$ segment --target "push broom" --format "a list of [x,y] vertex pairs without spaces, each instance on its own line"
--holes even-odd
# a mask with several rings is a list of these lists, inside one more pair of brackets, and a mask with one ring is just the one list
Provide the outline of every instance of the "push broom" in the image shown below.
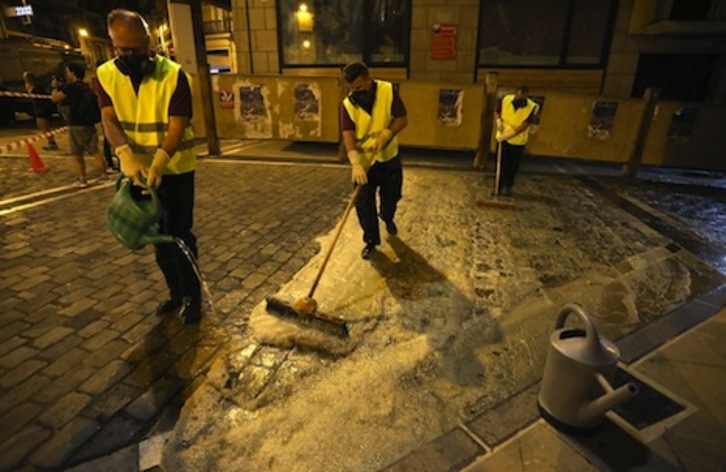
[[333,251],[361,187],[357,185],[345,210],[335,235],[308,293],[306,297],[301,298],[290,304],[280,299],[273,297],[266,297],[267,311],[293,321],[336,335],[341,338],[347,338],[349,334],[348,328],[344,319],[317,311],[317,302],[313,297],[316,289]]
[[501,209],[511,209],[515,208],[515,204],[510,202],[504,202],[497,200],[499,196],[499,192],[502,166],[502,142],[497,142],[497,157],[495,177],[495,183],[493,192],[494,200],[482,201],[480,200],[475,203],[479,207],[487,207]]

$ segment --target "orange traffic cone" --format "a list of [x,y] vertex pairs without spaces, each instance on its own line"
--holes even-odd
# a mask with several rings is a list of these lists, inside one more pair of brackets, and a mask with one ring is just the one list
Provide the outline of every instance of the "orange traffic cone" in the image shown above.
[[27,143],[30,163],[30,167],[29,172],[46,172],[50,169],[46,167],[41,160],[37,152],[32,143]]

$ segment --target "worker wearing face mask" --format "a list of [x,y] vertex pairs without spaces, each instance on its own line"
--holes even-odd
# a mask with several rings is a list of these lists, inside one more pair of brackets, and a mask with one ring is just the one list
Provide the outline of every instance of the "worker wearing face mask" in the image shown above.
[[526,85],[519,86],[514,94],[505,95],[498,104],[495,115],[497,126],[496,140],[502,148],[501,176],[499,185],[498,194],[511,196],[516,176],[518,172],[525,147],[528,141],[529,127],[539,110],[539,105],[528,97],[528,89]]
[[[360,62],[347,65],[343,70],[344,78],[348,85],[350,92],[340,106],[341,128],[347,155],[352,167],[352,181],[361,186],[356,203],[356,209],[363,232],[364,247],[361,254],[363,259],[369,259],[380,243],[379,218],[385,223],[387,232],[391,235],[396,235],[398,230],[394,220],[398,202],[401,198],[403,177],[401,159],[398,153],[398,143],[396,135],[408,125],[406,109],[392,82],[371,79],[367,66]],[[380,200],[380,213],[376,205],[376,195],[378,191]]]
[[[113,10],[108,16],[108,32],[119,56],[97,68],[99,100],[105,132],[120,161],[121,171],[138,186],[142,186],[142,176],[148,187],[156,188],[161,204],[160,233],[173,236],[185,242],[193,255],[197,256],[196,238],[192,232],[195,185],[195,171],[197,160],[190,120],[192,116],[192,100],[189,80],[179,64],[153,53],[150,47],[150,35],[147,23],[138,13],[126,10]],[[169,291],[169,298],[160,302],[155,313],[160,316],[176,314],[184,324],[199,323],[202,314],[201,286],[191,263],[176,244],[164,243],[155,245],[156,261],[166,280]]]

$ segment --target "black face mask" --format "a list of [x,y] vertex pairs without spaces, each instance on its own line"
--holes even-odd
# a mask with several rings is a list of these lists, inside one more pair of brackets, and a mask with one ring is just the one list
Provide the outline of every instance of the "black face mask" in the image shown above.
[[148,55],[138,54],[131,54],[117,57],[115,61],[118,68],[122,73],[131,77],[136,80],[142,79],[153,72],[154,68],[154,63]]
[[526,98],[521,98],[523,99],[515,99],[512,101],[513,107],[514,105],[515,111],[517,109],[525,106],[527,102]]
[[371,92],[363,90],[357,90],[350,93],[352,100],[355,104],[364,108],[371,108],[375,99],[375,94]]

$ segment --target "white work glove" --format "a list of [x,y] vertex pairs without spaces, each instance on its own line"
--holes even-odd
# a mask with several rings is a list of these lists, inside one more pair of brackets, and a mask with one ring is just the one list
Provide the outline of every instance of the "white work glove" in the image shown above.
[[151,165],[148,169],[146,177],[148,186],[156,189],[161,185],[163,172],[170,160],[169,154],[163,148],[158,148],[156,151]]
[[128,144],[123,145],[115,148],[114,153],[118,157],[120,162],[121,172],[132,180],[135,185],[139,186],[143,185],[141,180],[143,168],[140,162],[136,157]]
[[381,151],[387,145],[391,138],[392,138],[393,134],[391,130],[386,128],[379,132],[375,139],[375,142],[371,151],[375,154]]
[[351,177],[353,182],[360,185],[364,185],[368,183],[366,170],[361,163],[361,159],[359,151],[355,150],[352,150],[347,153],[348,159],[352,166],[352,173]]

